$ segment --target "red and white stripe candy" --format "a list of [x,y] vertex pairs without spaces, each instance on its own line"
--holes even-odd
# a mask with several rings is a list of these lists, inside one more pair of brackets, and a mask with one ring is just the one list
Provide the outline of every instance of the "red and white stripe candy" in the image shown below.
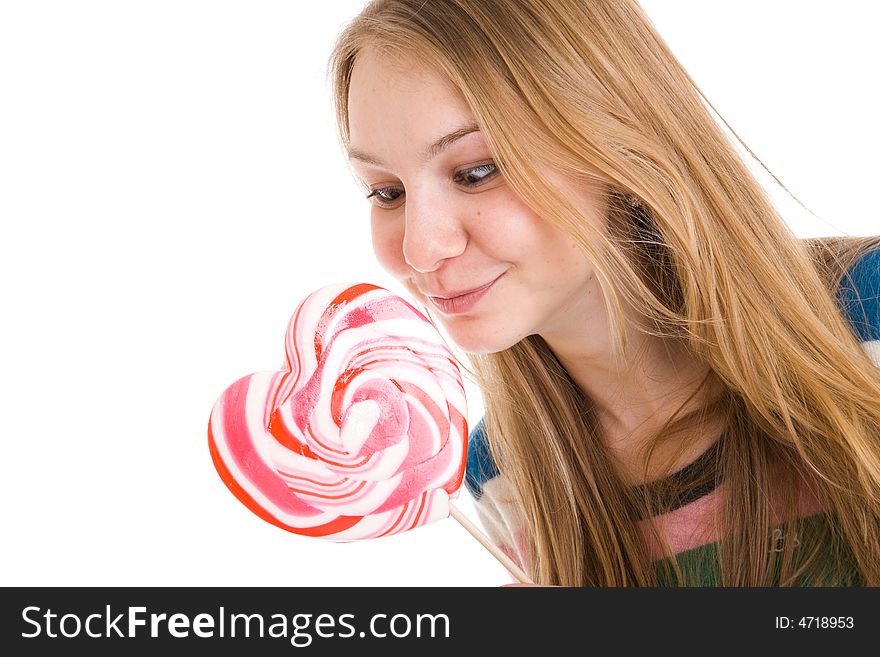
[[467,434],[465,393],[458,367],[443,338],[423,314],[397,295],[371,284],[331,285],[313,292],[300,303],[289,323],[285,340],[286,360],[281,371],[254,373],[235,382],[220,396],[211,413],[208,432],[211,455],[220,476],[237,498],[264,520],[295,533],[341,541],[373,538],[405,531],[449,515],[449,499],[457,496],[464,476]]

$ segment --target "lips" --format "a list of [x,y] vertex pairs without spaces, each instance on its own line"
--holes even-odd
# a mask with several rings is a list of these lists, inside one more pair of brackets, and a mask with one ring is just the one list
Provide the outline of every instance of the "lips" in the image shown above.
[[441,294],[427,294],[427,296],[437,299],[448,300],[474,293],[489,287],[494,281],[481,286],[460,291]]
[[499,276],[483,285],[457,291],[443,291],[435,293],[423,290],[422,292],[425,296],[436,299],[445,300],[453,299],[477,292],[489,287],[502,276],[500,274]]
[[481,286],[467,290],[461,291],[447,295],[427,295],[435,307],[447,314],[460,314],[468,311],[476,305],[504,275],[504,273],[490,282]]

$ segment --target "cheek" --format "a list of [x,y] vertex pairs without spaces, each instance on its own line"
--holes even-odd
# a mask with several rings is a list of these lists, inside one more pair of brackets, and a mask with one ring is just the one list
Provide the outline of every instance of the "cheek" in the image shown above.
[[377,218],[374,214],[371,218],[371,233],[373,250],[377,260],[384,269],[393,275],[404,275],[408,269],[404,260],[402,244],[403,240],[403,230],[397,226],[399,222],[390,221],[386,218]]
[[540,245],[542,223],[538,216],[516,198],[511,190],[503,189],[482,205],[478,214],[474,214],[473,220],[467,227],[471,240],[477,244],[482,252],[496,260],[522,263],[530,257]]

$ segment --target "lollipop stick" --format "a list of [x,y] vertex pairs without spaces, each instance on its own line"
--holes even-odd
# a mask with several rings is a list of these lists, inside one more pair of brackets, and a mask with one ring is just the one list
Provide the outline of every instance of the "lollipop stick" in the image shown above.
[[463,514],[450,502],[450,515],[456,520],[494,556],[520,583],[533,584],[531,580],[520,567],[495,545]]

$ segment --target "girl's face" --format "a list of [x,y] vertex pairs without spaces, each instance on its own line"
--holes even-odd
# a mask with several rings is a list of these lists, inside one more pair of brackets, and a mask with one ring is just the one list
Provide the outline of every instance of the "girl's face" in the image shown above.
[[[503,179],[465,101],[446,79],[426,70],[414,70],[388,64],[368,48],[359,54],[352,75],[349,100],[350,143],[349,156],[357,177],[370,189],[372,242],[379,263],[417,299],[436,312],[452,340],[469,353],[492,353],[508,348],[528,335],[570,331],[578,321],[582,332],[599,297],[589,262],[569,238],[533,213]],[[604,196],[594,189],[561,186],[582,213],[593,221],[604,221]]]

